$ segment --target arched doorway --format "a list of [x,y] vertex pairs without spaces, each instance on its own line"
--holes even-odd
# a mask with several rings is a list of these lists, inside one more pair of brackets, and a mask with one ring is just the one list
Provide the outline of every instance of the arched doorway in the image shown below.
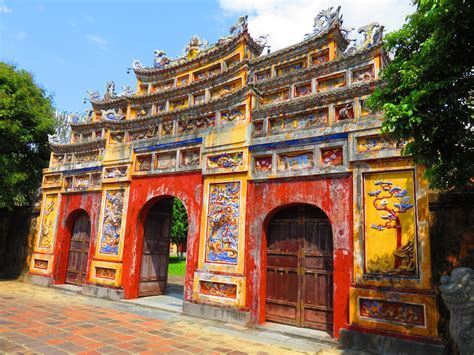
[[81,285],[85,283],[86,277],[90,240],[90,234],[91,226],[89,217],[86,212],[82,211],[81,210],[75,218],[72,228],[71,238],[68,256],[68,261],[66,275],[66,283],[77,285]]
[[[148,209],[144,223],[143,236],[143,244],[140,271],[140,278],[138,292],[138,296],[144,296],[161,295],[168,293],[176,297],[182,298],[184,282],[185,259],[177,258],[186,254],[181,243],[185,246],[187,235],[188,217],[184,206],[179,199],[169,196],[150,201],[153,206],[148,205],[144,212]],[[170,246],[172,242],[176,247],[170,261]],[[180,225],[173,228],[173,222]]]
[[332,332],[333,316],[333,247],[331,226],[328,218],[322,210],[311,205],[303,204],[297,204],[280,209],[271,219],[268,225],[266,236],[267,243],[266,288],[266,320],[291,325],[328,331]]

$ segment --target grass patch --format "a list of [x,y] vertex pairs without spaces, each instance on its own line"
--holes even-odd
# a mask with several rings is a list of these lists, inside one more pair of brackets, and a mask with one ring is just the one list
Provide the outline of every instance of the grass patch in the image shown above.
[[168,273],[169,275],[178,276],[184,276],[185,272],[186,260],[179,260],[178,257],[174,256],[170,256],[169,258]]

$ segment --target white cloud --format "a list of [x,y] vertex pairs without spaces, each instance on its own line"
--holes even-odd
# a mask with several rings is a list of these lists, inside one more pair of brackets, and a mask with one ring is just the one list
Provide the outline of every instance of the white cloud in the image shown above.
[[[404,22],[406,16],[415,10],[410,0],[340,0],[336,2],[332,0],[226,0],[219,0],[220,6],[227,15],[234,16],[245,13],[249,15],[249,30],[254,38],[260,35],[269,34],[269,41],[272,51],[294,44],[303,39],[305,34],[312,31],[313,20],[317,13],[321,10],[340,5],[345,27],[351,27],[358,28],[372,22],[378,22],[385,27],[388,32],[400,28]],[[351,36],[355,36],[355,30]]]
[[4,13],[5,14],[10,13],[12,12],[11,8],[10,8],[5,5],[0,5],[0,13]]
[[22,31],[21,31],[17,33],[16,32],[15,38],[18,40],[23,40],[27,37],[27,33]]
[[104,38],[99,35],[95,34],[88,34],[87,36],[86,34],[86,39],[91,43],[97,45],[100,49],[105,50],[107,50],[107,46],[108,42]]

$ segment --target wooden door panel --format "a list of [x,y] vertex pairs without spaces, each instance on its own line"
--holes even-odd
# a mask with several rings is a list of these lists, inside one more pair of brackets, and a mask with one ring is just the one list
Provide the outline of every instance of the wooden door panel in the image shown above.
[[295,206],[279,212],[270,223],[267,234],[267,283],[266,318],[271,321],[300,326],[326,330],[332,329],[332,276],[333,264],[331,228],[329,222],[323,212],[316,208],[304,206]]
[[139,289],[139,296],[145,296],[165,294],[166,290],[168,273],[169,251],[170,237],[171,211],[168,206],[164,205],[159,202],[157,208],[153,207],[150,211],[145,225],[143,249],[142,254]]
[[77,216],[75,221],[73,227],[68,256],[68,265],[66,273],[66,283],[81,285],[86,282],[86,276],[90,239],[90,221],[88,217],[85,213],[82,213]]

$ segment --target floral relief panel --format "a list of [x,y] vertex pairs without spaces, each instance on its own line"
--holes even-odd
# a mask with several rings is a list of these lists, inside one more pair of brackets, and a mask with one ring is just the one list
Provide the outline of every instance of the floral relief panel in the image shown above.
[[364,175],[364,205],[365,219],[364,223],[365,249],[365,268],[367,274],[375,274],[393,276],[413,277],[417,275],[417,246],[415,192],[413,170],[380,173],[372,173]]
[[205,256],[207,262],[231,264],[237,264],[237,259],[238,251],[240,194],[241,182],[228,182],[226,183],[218,183],[210,184],[209,189],[209,196],[207,222],[207,236]]
[[109,190],[105,192],[105,204],[103,216],[102,234],[100,240],[99,252],[102,254],[113,255],[118,255],[119,251],[119,246],[122,230],[122,218],[125,194],[125,190],[121,189],[119,190]]

